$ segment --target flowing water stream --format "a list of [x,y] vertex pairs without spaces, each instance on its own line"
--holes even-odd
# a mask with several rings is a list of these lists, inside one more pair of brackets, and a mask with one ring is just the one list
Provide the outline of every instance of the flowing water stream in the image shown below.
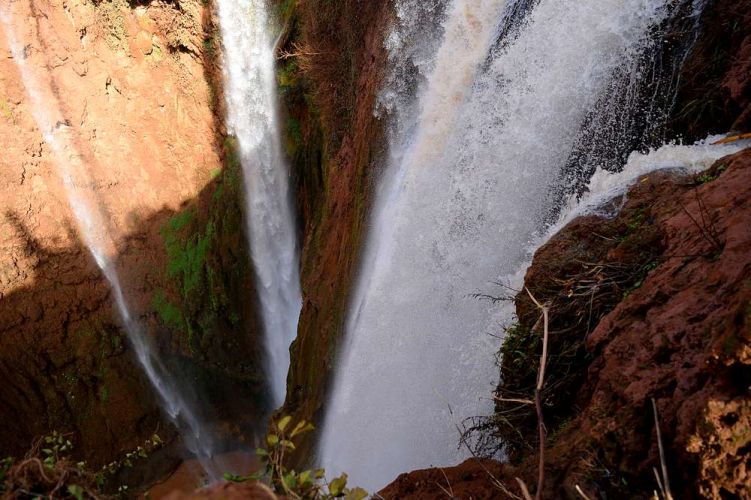
[[227,125],[238,141],[246,191],[246,215],[249,243],[254,267],[264,329],[267,360],[267,375],[274,405],[278,406],[283,402],[286,389],[286,379],[290,361],[289,347],[296,335],[301,303],[298,250],[295,220],[289,188],[289,176],[281,146],[277,113],[273,23],[269,15],[266,0],[218,0],[218,7],[224,51],[225,95],[228,110]]
[[[465,418],[490,413],[498,371],[491,354],[498,349],[496,336],[511,319],[511,313],[471,297],[521,273],[532,246],[562,203],[558,191],[582,127],[614,87],[616,75],[638,74],[640,58],[653,43],[655,30],[671,14],[666,2],[655,0],[459,0],[427,3],[438,21],[425,24],[425,3],[397,0],[397,22],[386,43],[395,69],[407,73],[416,85],[401,88],[399,75],[387,77],[379,107],[392,125],[392,145],[387,168],[377,195],[361,272],[350,307],[346,334],[319,448],[320,460],[330,473],[349,472],[353,482],[374,490],[408,469],[454,464],[468,454],[458,447],[458,426]],[[422,42],[432,50],[405,50]]]

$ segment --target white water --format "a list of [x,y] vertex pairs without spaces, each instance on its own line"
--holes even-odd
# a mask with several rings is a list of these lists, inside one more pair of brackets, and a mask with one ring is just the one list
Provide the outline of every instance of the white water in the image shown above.
[[274,405],[279,406],[283,402],[286,389],[286,379],[290,361],[289,346],[296,336],[297,324],[302,303],[299,276],[299,263],[295,221],[289,189],[289,174],[281,149],[277,111],[273,28],[265,0],[218,0],[218,9],[224,49],[225,94],[228,112],[227,125],[238,141],[246,191],[248,238],[255,271],[264,330],[267,361],[267,374]]
[[[603,95],[616,68],[631,65],[646,40],[648,30],[666,16],[664,2],[656,0],[542,0],[516,29],[516,38],[492,55],[488,53],[495,29],[502,23],[506,2],[495,0],[454,0],[446,11],[443,41],[431,62],[414,65],[433,69],[418,97],[414,123],[400,123],[399,130],[405,136],[398,140],[378,195],[365,254],[365,272],[361,273],[348,318],[347,335],[328,408],[319,453],[322,464],[330,473],[349,472],[353,482],[375,490],[403,471],[422,467],[453,464],[467,455],[457,447],[456,423],[467,417],[489,413],[493,404],[488,398],[498,378],[492,355],[498,341],[487,334],[501,332],[502,312],[469,296],[485,290],[491,282],[518,273],[549,204],[549,193],[566,162],[585,117]],[[401,16],[396,31],[419,23],[421,12],[412,2],[396,1]],[[385,89],[382,100],[404,98],[400,90]],[[401,40],[398,32],[388,40]]]
[[64,125],[65,120],[49,79],[42,67],[35,67],[29,64],[25,53],[26,47],[33,47],[30,41],[18,39],[14,26],[24,26],[13,22],[22,16],[14,16],[10,7],[0,7],[0,18],[5,36],[28,96],[33,117],[50,151],[84,242],[110,285],[118,312],[121,317],[129,341],[138,361],[156,392],[163,409],[175,424],[189,451],[199,459],[210,479],[218,479],[226,468],[211,458],[214,453],[214,437],[208,433],[203,424],[155,353],[146,334],[137,319],[133,318],[123,292],[112,258],[117,255],[116,246],[108,231],[106,219],[96,201],[95,194],[79,187],[91,185],[86,181],[89,177],[85,163],[75,144],[74,131],[71,127]]
[[[575,218],[584,215],[601,212],[606,203],[625,194],[630,187],[645,176],[657,171],[672,170],[688,174],[701,172],[709,168],[720,158],[731,155],[751,146],[751,140],[744,140],[723,144],[714,144],[726,136],[718,135],[709,137],[692,145],[669,144],[645,153],[634,152],[630,156],[626,165],[621,172],[613,173],[599,168],[590,180],[586,193],[578,200],[571,200],[562,211],[558,223],[551,227],[541,244]],[[603,215],[612,215],[604,211]]]

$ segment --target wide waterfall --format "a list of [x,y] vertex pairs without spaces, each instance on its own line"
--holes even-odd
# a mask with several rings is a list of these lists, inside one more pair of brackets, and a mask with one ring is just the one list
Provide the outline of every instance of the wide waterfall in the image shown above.
[[76,145],[74,129],[64,117],[49,74],[45,71],[46,65],[28,65],[25,47],[32,45],[32,41],[19,38],[15,31],[12,7],[0,7],[0,22],[30,101],[33,116],[45,142],[50,149],[61,181],[84,242],[110,285],[117,310],[121,318],[131,346],[143,370],[156,392],[163,409],[176,426],[188,450],[195,455],[211,479],[218,479],[226,468],[212,459],[217,450],[214,437],[208,430],[182,388],[178,386],[158,356],[138,319],[133,317],[122,288],[117,270],[112,259],[116,254],[116,245],[109,233],[107,220],[90,185],[86,164]]
[[277,114],[273,23],[267,11],[265,0],[219,0],[218,6],[224,50],[225,92],[228,112],[227,125],[239,143],[246,193],[248,237],[255,270],[265,337],[268,379],[274,405],[280,405],[284,399],[286,388],[286,378],[290,362],[289,347],[295,337],[301,305],[301,296],[295,220],[289,188],[289,174],[281,148]]
[[[379,187],[360,277],[350,307],[346,333],[319,449],[320,460],[330,473],[349,472],[353,482],[373,489],[384,485],[400,472],[422,467],[450,465],[468,455],[458,447],[458,426],[466,418],[491,412],[490,395],[498,377],[491,353],[498,349],[496,336],[511,319],[510,312],[472,297],[520,272],[531,245],[560,201],[560,183],[582,127],[612,86],[616,74],[628,74],[652,39],[653,31],[670,15],[666,2],[655,0],[542,0],[538,1],[454,0],[450,4],[396,0],[397,21],[387,43],[393,70],[381,95],[380,109],[392,123],[392,147],[386,172]],[[425,23],[426,12],[443,20]],[[405,71],[416,85],[403,85]],[[429,49],[409,50],[422,43]]]

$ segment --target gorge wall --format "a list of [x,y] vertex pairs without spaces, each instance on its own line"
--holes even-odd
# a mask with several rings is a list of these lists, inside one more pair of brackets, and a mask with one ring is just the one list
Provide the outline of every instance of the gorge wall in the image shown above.
[[[217,423],[221,436],[252,435],[266,408],[266,394],[260,364],[252,273],[243,231],[241,172],[232,138],[224,134],[219,35],[208,4],[198,1],[161,2],[28,0],[13,3],[11,26],[36,79],[54,90],[56,98],[43,104],[62,113],[76,151],[65,151],[85,163],[90,179],[75,188],[88,192],[107,216],[108,229],[116,245],[115,264],[132,311],[151,336],[174,377],[193,389],[190,398],[205,398],[206,419]],[[153,390],[132,357],[108,285],[79,235],[51,151],[42,136],[6,37],[0,37],[0,138],[5,150],[0,186],[3,208],[0,243],[0,421],[13,424],[14,432],[0,432],[0,450],[21,457],[35,438],[56,431],[72,434],[77,455],[98,467],[141,445],[155,432],[169,442],[175,433],[158,409]]]
[[[17,0],[12,22],[36,77],[52,87],[65,126],[90,174],[86,189],[105,212],[118,251],[114,258],[125,292],[176,379],[183,381],[226,446],[249,445],[268,412],[254,278],[244,233],[241,171],[236,142],[225,131],[220,42],[212,3],[198,0]],[[548,405],[551,454],[546,495],[573,495],[576,484],[592,494],[632,491],[648,492],[656,454],[647,399],[656,396],[675,468],[685,470],[684,484],[706,496],[733,494],[748,480],[737,457],[748,456],[748,399],[742,390],[748,385],[748,199],[749,156],[745,153],[719,162],[704,178],[651,177],[629,195],[629,205],[614,222],[595,218],[576,221],[539,251],[526,282],[540,299],[550,292],[541,278],[569,279],[582,259],[636,266],[627,283],[621,283],[573,343],[556,344],[572,356],[553,368],[567,373]],[[71,433],[78,455],[97,467],[140,445],[155,432],[170,443],[148,481],[163,473],[176,460],[179,443],[127,345],[109,287],[79,235],[49,149],[35,120],[6,38],[0,38],[0,139],[5,148],[0,174],[1,222],[0,245],[0,420],[14,429],[0,433],[0,451],[21,457],[35,438],[56,431]],[[303,303],[297,340],[292,347],[287,399],[277,414],[322,423],[374,190],[385,151],[383,124],[373,113],[387,60],[383,37],[394,18],[392,2],[365,0],[276,0],[275,5],[284,28],[279,43],[277,76],[282,106],[284,145],[290,159],[300,225]],[[751,2],[708,1],[697,38],[683,66],[667,134],[690,142],[712,133],[751,130]],[[536,417],[527,411],[505,429],[496,418],[509,409],[500,405],[482,428],[485,442],[504,443],[514,465],[473,462],[445,472],[458,493],[493,499],[498,490],[488,486],[487,470],[511,484],[517,474],[534,485]],[[535,310],[523,296],[517,299],[518,324],[505,347],[521,347],[503,358],[501,391],[524,392],[535,375],[518,367],[533,367],[538,351]],[[404,476],[381,494],[386,498],[442,497],[444,472],[433,470]],[[293,463],[316,461],[314,437],[298,446]],[[692,329],[683,344],[672,329],[674,316],[689,317]],[[558,316],[563,331],[581,325],[582,317]],[[689,215],[710,213],[711,232]],[[677,372],[687,382],[675,383],[667,373]],[[693,310],[675,304],[675,296],[686,300]],[[602,241],[585,237],[596,232],[607,236]],[[698,370],[679,362],[689,356]],[[617,419],[602,417],[624,407]]]
[[[278,414],[287,414],[320,424],[323,414],[323,407],[343,330],[345,315],[362,240],[381,137],[380,125],[373,112],[385,60],[383,37],[391,12],[389,2],[350,0],[335,2],[312,0],[304,2],[280,2],[280,11],[286,23],[286,30],[280,44],[281,56],[279,71],[280,92],[286,113],[284,133],[296,181],[303,236],[301,263],[303,303],[297,340],[293,344],[286,402]],[[313,442],[308,440],[296,450],[296,461],[303,462],[312,460]]]

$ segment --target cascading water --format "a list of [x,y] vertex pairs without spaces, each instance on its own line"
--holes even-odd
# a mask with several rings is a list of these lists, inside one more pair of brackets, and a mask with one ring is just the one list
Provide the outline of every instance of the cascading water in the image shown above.
[[[511,315],[469,296],[492,282],[518,273],[533,239],[556,202],[554,193],[587,116],[605,95],[616,73],[637,63],[642,48],[650,43],[650,32],[668,16],[667,3],[656,0],[542,0],[538,1],[456,0],[446,9],[442,44],[431,62],[414,66],[433,70],[419,94],[415,122],[398,125],[400,133],[376,201],[362,272],[350,309],[345,340],[318,452],[323,466],[333,473],[347,471],[355,482],[371,488],[382,486],[399,472],[425,466],[454,464],[466,454],[457,448],[456,424],[464,418],[489,413],[492,404],[488,399],[498,375],[491,354],[498,343],[487,333],[500,331],[499,324]],[[392,59],[400,59],[399,31],[422,22],[413,2],[397,1],[399,22],[389,40]],[[404,98],[403,93],[386,88],[381,99]]]
[[73,140],[74,132],[63,115],[51,83],[43,71],[44,67],[33,67],[28,64],[26,50],[33,45],[25,41],[20,41],[15,33],[11,6],[0,7],[0,22],[29,99],[33,117],[51,153],[70,205],[86,245],[110,285],[117,309],[134,352],[149,381],[155,389],[163,409],[176,426],[188,450],[197,457],[210,479],[218,479],[226,469],[220,462],[212,459],[216,451],[214,437],[209,433],[195,410],[187,401],[184,392],[180,390],[155,352],[138,320],[131,315],[112,257],[116,255],[116,246],[107,229],[107,223],[96,201],[93,191],[88,190],[88,175],[85,163]]
[[630,155],[624,168],[619,172],[610,172],[601,168],[596,171],[589,181],[586,193],[580,199],[571,199],[561,212],[558,222],[549,229],[546,235],[536,246],[543,244],[550,236],[556,233],[576,217],[591,214],[612,215],[607,209],[609,201],[619,198],[635,183],[644,176],[657,171],[674,171],[687,174],[696,174],[709,168],[719,159],[739,152],[751,146],[751,140],[744,140],[727,143],[719,143],[724,136],[709,137],[692,145],[668,144],[644,153],[634,152]]
[[218,6],[225,60],[225,94],[228,111],[227,125],[238,140],[246,190],[248,237],[256,275],[264,329],[268,379],[274,405],[278,406],[283,402],[286,389],[286,378],[290,362],[289,347],[296,335],[297,325],[302,303],[299,276],[298,251],[295,222],[289,190],[288,172],[281,149],[277,114],[274,47],[275,39],[271,36],[273,25],[267,11],[265,0],[219,0]]

